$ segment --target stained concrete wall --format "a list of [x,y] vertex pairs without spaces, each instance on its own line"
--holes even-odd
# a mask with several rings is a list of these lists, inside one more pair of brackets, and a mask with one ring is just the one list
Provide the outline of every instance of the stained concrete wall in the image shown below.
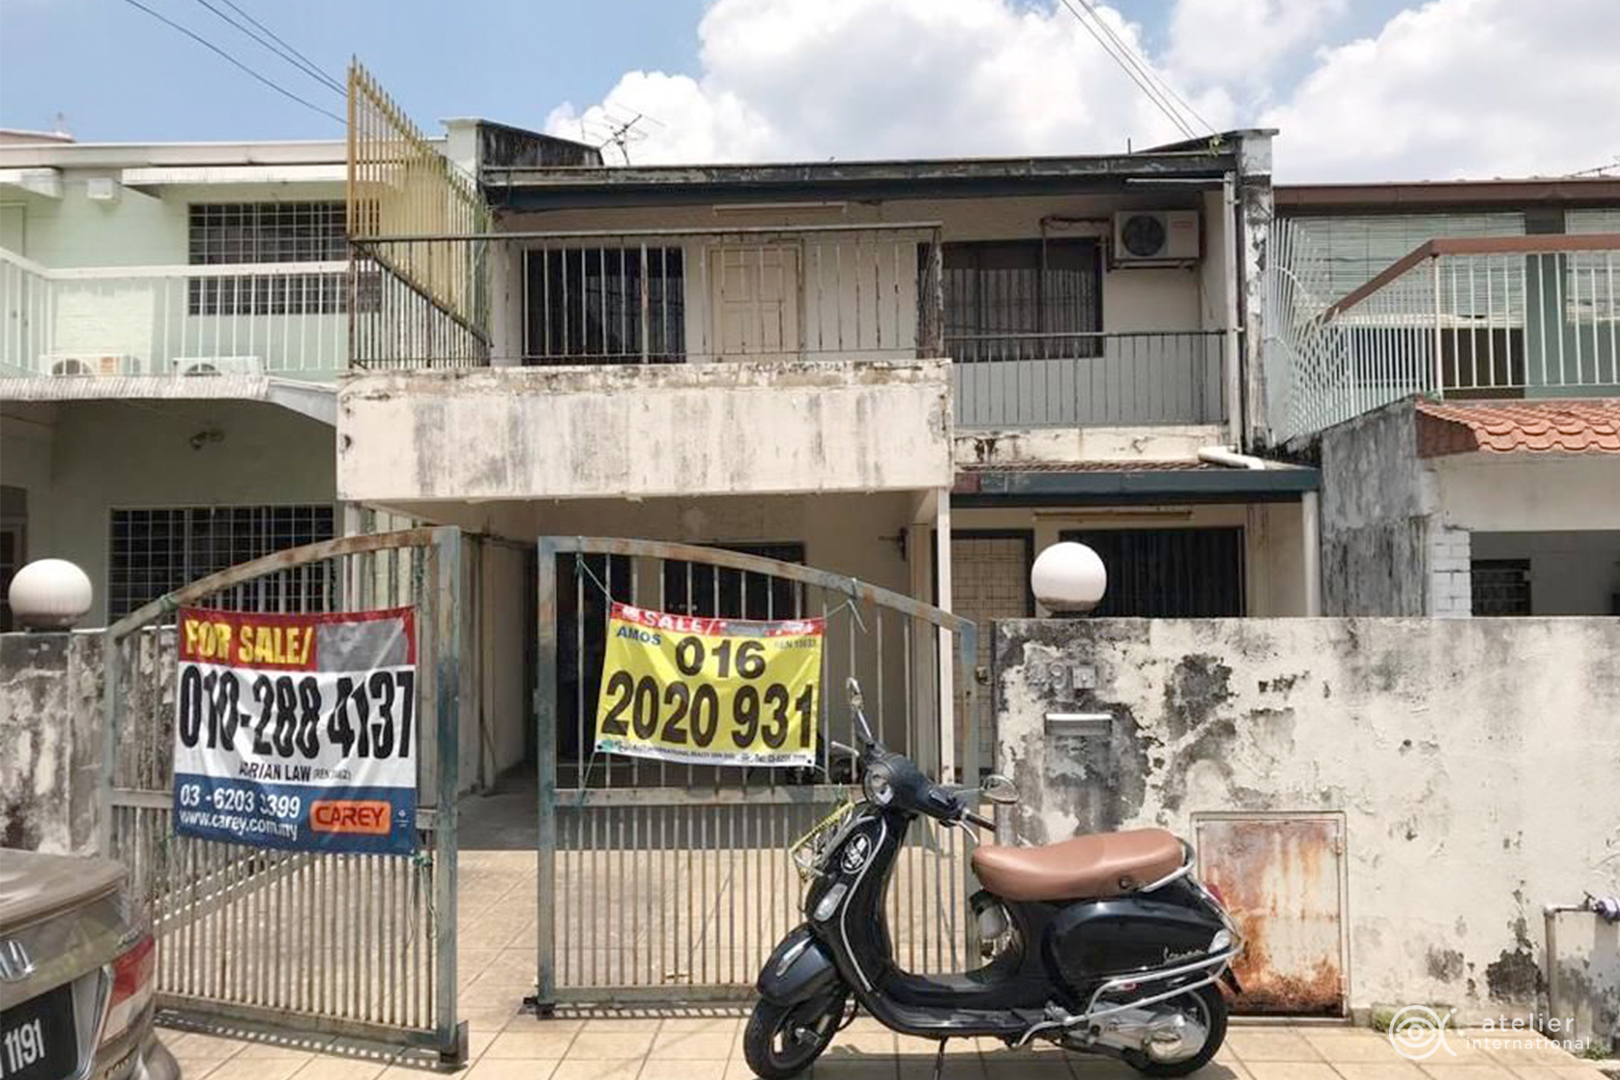
[[789,362],[363,374],[346,377],[340,390],[337,483],[342,499],[367,501],[621,497],[938,489],[952,484],[948,365],[936,362],[896,364]]
[[1427,613],[1427,552],[1430,518],[1439,503],[1435,485],[1417,457],[1415,429],[1410,408],[1378,410],[1324,432],[1321,442],[1322,493],[1321,520],[1323,612],[1330,615],[1421,615]]
[[[1344,815],[1349,1003],[1354,1007],[1440,1001],[1460,1008],[1466,1020],[1535,1009],[1544,961],[1540,906],[1620,890],[1620,814],[1612,797],[1620,756],[1613,718],[1620,713],[1620,619],[1251,619],[1247,620],[1003,621],[995,625],[999,767],[1017,780],[1024,802],[1012,813],[1019,842],[1046,842],[1091,829],[1159,825],[1189,837],[1200,815],[1225,812]],[[1612,1033],[1620,1028],[1620,953],[1612,927],[1590,930],[1584,943],[1586,1009]],[[1111,718],[1093,738],[1047,735],[1048,711],[1097,712]]]
[[0,635],[0,847],[70,854],[89,854],[95,850],[100,820],[97,808],[101,787],[102,733],[100,701],[102,638],[99,633],[13,633]]

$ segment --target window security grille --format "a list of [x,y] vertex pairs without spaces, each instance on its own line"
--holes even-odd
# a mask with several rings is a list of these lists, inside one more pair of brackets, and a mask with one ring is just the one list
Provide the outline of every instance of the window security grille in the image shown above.
[[1531,564],[1529,559],[1476,559],[1471,561],[1471,613],[1475,616],[1527,616],[1532,613],[1530,572]]
[[[284,506],[115,509],[111,516],[108,598],[108,617],[114,620],[173,590],[209,574],[288,548],[333,538],[335,521],[331,505],[295,505]],[[332,593],[328,566],[314,564],[256,581],[235,602],[262,610],[323,611]]]
[[684,252],[677,247],[643,249],[638,246],[553,249],[528,252],[526,263],[526,363],[533,365],[602,363],[679,362],[685,358]]
[[[297,203],[196,204],[189,207],[189,264],[194,265],[225,265],[340,261],[347,258],[345,208],[342,202],[305,202]],[[347,282],[344,274],[278,273],[192,279],[189,283],[188,310],[191,315],[303,315],[343,313],[347,305]]]
[[1246,615],[1244,543],[1244,530],[1240,527],[1219,528],[1090,530],[1062,532],[1059,538],[1082,542],[1097,551],[1109,573],[1105,598],[1093,613],[1097,617],[1189,618],[1238,617]]

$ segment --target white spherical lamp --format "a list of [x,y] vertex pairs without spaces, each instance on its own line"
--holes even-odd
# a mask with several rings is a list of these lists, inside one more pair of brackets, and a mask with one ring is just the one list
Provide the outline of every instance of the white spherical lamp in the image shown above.
[[77,565],[62,559],[47,558],[28,563],[16,572],[9,587],[8,602],[17,621],[23,628],[41,630],[65,630],[71,628],[88,613],[92,605],[93,591],[90,579]]
[[1107,584],[1107,573],[1103,562],[1094,550],[1083,544],[1065,541],[1047,547],[1036,559],[1031,570],[1031,587],[1038,601],[1057,617],[1071,617],[1084,614],[1094,609],[1104,596]]

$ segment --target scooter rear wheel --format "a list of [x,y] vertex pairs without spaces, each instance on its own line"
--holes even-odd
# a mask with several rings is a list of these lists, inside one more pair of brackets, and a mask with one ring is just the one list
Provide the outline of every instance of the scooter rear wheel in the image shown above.
[[1228,1011],[1225,999],[1217,987],[1211,985],[1170,1000],[1166,1003],[1181,1008],[1206,1027],[1207,1034],[1203,1046],[1191,1057],[1171,1062],[1154,1061],[1144,1053],[1133,1051],[1123,1055],[1128,1064],[1144,1075],[1154,1077],[1179,1077],[1188,1075],[1207,1064],[1222,1047],[1227,1029]]
[[761,1000],[754,1007],[744,1031],[743,1048],[746,1063],[761,1080],[787,1080],[808,1069],[827,1047],[836,1033],[845,1010],[846,995],[841,992],[830,997],[791,1006],[780,1006]]

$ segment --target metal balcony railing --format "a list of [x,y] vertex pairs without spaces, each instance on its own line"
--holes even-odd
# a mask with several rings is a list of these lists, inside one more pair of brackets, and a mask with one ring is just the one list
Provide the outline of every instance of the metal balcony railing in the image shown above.
[[1224,418],[1222,384],[1224,332],[1185,332],[946,334],[946,350],[954,360],[955,420],[959,427],[1040,427],[1094,425],[1117,426],[1220,423]]
[[315,380],[329,379],[346,367],[350,288],[347,262],[330,262],[53,269],[0,248],[0,372],[15,376],[188,376],[218,374],[263,374]]
[[1271,396],[1272,428],[1277,441],[1313,433],[1414,393],[1449,398],[1549,398],[1620,395],[1620,234],[1433,239],[1335,303],[1313,302],[1301,283],[1308,257],[1273,243],[1280,260],[1297,264],[1287,286],[1269,289],[1265,356],[1268,378],[1277,383]]
[[[394,267],[471,259],[507,277],[491,291],[511,299],[491,321],[487,357],[475,362],[516,362],[528,365],[618,365],[751,360],[907,360],[941,355],[939,226],[931,222],[876,225],[506,232],[454,237],[380,237],[356,245],[380,267],[386,284]],[[466,358],[445,355],[438,345],[396,341],[377,317],[358,318],[356,366],[422,368],[466,365]]]

